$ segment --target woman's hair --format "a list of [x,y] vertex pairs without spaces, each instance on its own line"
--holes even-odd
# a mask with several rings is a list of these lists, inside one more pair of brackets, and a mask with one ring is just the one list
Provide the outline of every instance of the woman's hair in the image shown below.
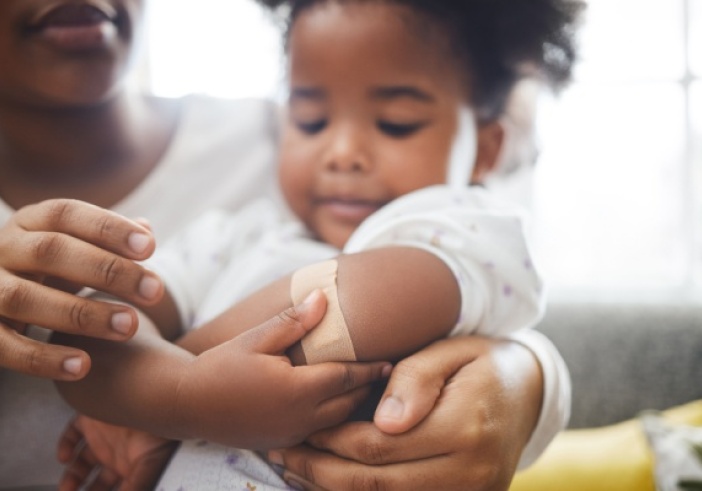
[[546,80],[556,90],[569,82],[576,57],[575,34],[580,14],[584,7],[583,0],[258,0],[261,4],[272,9],[284,8],[289,33],[297,18],[306,8],[329,2],[347,3],[377,1],[403,6],[418,12],[419,18],[435,24],[446,36],[454,55],[463,65],[465,78],[470,81],[472,102],[481,120],[491,120],[500,116],[504,111],[508,95],[518,80],[530,76],[537,76]]

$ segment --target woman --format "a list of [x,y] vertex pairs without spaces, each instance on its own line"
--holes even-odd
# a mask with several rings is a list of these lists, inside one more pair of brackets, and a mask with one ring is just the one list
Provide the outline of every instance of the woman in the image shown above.
[[[126,340],[137,328],[133,312],[122,307],[91,302],[67,293],[88,286],[147,304],[159,294],[160,285],[131,259],[144,259],[154,248],[153,237],[160,241],[204,209],[217,205],[233,209],[268,190],[273,171],[276,119],[274,107],[261,101],[222,102],[194,98],[162,100],[127,92],[124,80],[140,28],[144,5],[142,0],[3,0],[0,5],[0,199],[0,347],[0,435],[3,446],[15,450],[0,461],[0,487],[56,483],[61,471],[53,462],[53,443],[71,414],[47,379],[28,377],[15,372],[65,380],[81,378],[89,369],[89,359],[80,351],[44,344],[41,331],[24,325],[37,324],[61,331]],[[482,489],[508,481],[539,416],[542,393],[555,390],[541,381],[541,369],[530,351],[518,342],[491,343],[481,339],[464,339],[440,343],[397,366],[387,389],[392,395],[386,408],[388,429],[404,431],[422,421],[415,431],[395,436],[384,434],[374,425],[344,426],[317,435],[314,446],[292,449],[277,457],[302,481],[314,479],[320,486],[337,489],[336,483],[350,483],[354,474],[401,486],[427,470],[415,462],[434,467],[437,478],[461,479],[467,489]],[[550,345],[536,335],[527,341],[534,350],[549,351]],[[128,217],[147,217],[152,228],[107,212],[106,207]],[[101,208],[65,201],[43,201],[58,197],[81,199]],[[471,421],[461,432],[447,421]],[[466,458],[476,463],[466,475]],[[207,198],[191,201],[192,192]],[[246,168],[237,168],[235,162],[247,162]],[[523,408],[516,419],[514,406]]]

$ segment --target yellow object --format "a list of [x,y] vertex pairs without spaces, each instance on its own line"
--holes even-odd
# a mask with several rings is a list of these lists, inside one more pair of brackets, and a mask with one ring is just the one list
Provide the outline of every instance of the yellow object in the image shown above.
[[[558,435],[537,462],[529,468],[517,474],[509,491],[655,491],[653,472],[653,459],[639,421],[635,419],[614,425],[600,428],[567,430]],[[665,419],[673,423],[695,426],[702,426],[702,400],[665,410],[662,414]]]

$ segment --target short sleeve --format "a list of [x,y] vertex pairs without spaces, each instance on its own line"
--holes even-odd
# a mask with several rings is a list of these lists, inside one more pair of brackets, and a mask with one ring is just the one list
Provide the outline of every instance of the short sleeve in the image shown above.
[[523,450],[517,469],[525,469],[536,461],[557,434],[566,427],[570,417],[571,407],[571,381],[567,366],[557,349],[546,336],[536,330],[523,330],[513,334],[510,339],[523,345],[532,352],[540,364],[543,380],[543,395],[540,416],[529,440]]
[[544,299],[542,282],[534,267],[532,257],[527,246],[523,222],[523,214],[516,209],[492,197],[485,190],[472,188],[452,189],[447,186],[434,186],[404,196],[394,201],[366,220],[352,236],[343,251],[350,253],[372,248],[396,245],[418,247],[433,253],[445,262],[453,272],[460,289],[462,302],[460,316],[452,334],[474,333],[491,336],[503,336],[522,328],[534,326],[543,315]]

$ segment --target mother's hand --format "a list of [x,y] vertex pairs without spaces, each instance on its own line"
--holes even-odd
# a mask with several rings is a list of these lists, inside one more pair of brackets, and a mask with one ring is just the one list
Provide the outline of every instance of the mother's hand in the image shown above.
[[111,212],[83,202],[59,199],[27,206],[17,211],[0,230],[0,366],[33,375],[63,380],[75,380],[84,377],[90,367],[90,359],[85,352],[72,348],[48,345],[24,336],[24,330],[29,323],[68,333],[114,340],[129,339],[136,330],[138,322],[135,311],[128,307],[81,298],[72,293],[85,286],[109,293],[140,305],[150,305],[160,298],[164,289],[159,279],[133,261],[146,259],[154,252],[155,241],[147,227]]
[[529,350],[516,342],[496,341],[473,336],[440,341],[399,363],[394,372],[375,417],[375,423],[355,422],[319,432],[308,439],[309,444],[270,453],[268,458],[286,468],[286,478],[308,489],[369,490],[459,489],[465,491],[504,490],[508,488],[523,449],[538,419],[542,396],[542,383],[539,365]]

